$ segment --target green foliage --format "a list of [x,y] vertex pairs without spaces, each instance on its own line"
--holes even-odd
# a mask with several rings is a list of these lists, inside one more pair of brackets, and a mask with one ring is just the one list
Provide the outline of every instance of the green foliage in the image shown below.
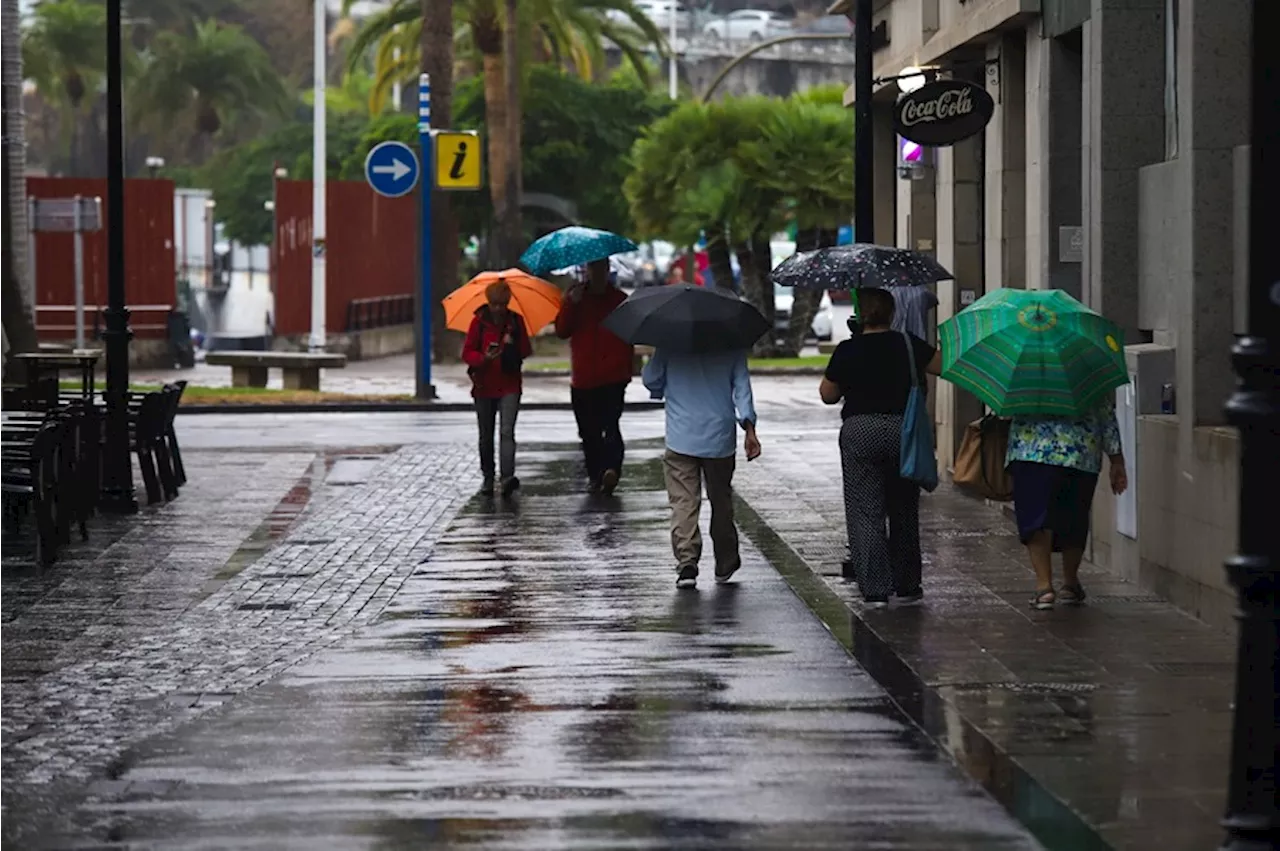
[[[273,170],[277,165],[286,168],[291,179],[310,179],[312,161],[312,128],[309,122],[298,121],[215,156],[202,170],[196,179],[212,188],[217,205],[217,218],[224,224],[228,238],[249,245],[269,243],[272,235],[272,213],[264,209],[264,202],[272,198]],[[358,143],[366,126],[359,117],[337,116],[327,124],[326,140],[329,176],[336,179],[340,175],[347,153]]]
[[740,243],[793,222],[800,228],[832,228],[847,219],[853,203],[852,123],[849,114],[833,100],[836,88],[810,92],[786,100],[761,97],[732,98],[713,104],[686,102],[648,128],[632,149],[624,191],[642,236],[692,244],[701,231],[727,229],[732,242]]
[[290,99],[265,50],[238,27],[221,25],[217,20],[212,19],[196,25],[192,35],[171,31],[160,32],[153,42],[149,60],[133,94],[150,123],[162,126],[184,119],[192,122],[195,133],[207,136],[216,135],[227,117],[244,118],[249,113],[281,116],[286,110]]
[[23,71],[26,78],[35,82],[39,92],[52,101],[77,110],[87,94],[95,93],[105,73],[106,45],[102,37],[106,24],[105,9],[101,5],[82,3],[77,0],[54,0],[37,4],[32,11],[31,23],[22,34]]

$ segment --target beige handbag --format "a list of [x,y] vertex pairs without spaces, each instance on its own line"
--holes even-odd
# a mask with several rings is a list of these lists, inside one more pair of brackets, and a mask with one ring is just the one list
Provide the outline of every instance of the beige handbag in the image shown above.
[[985,498],[1002,502],[1011,500],[1013,495],[1012,477],[1004,466],[1009,441],[1010,419],[988,415],[968,424],[955,460],[953,482],[966,491]]

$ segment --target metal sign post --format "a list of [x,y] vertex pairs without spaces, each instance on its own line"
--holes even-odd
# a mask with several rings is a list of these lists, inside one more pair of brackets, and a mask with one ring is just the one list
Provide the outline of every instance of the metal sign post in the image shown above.
[[[420,227],[420,277],[418,322],[420,327],[419,342],[419,366],[416,384],[416,396],[421,399],[431,399],[436,396],[432,382],[432,324],[433,320],[432,275],[433,252],[432,239],[432,205],[433,181],[423,181],[420,193],[421,204]],[[430,109],[430,74],[422,73],[419,79],[419,120],[420,164],[433,163]]]
[[[102,227],[101,198],[87,198],[77,195],[72,198],[54,199],[29,199],[30,225],[32,234],[39,232],[69,232],[73,234],[73,257],[75,312],[75,345],[77,349],[85,349],[85,306],[83,232],[97,232]],[[35,261],[35,241],[33,237],[30,242],[31,268],[34,281]]]

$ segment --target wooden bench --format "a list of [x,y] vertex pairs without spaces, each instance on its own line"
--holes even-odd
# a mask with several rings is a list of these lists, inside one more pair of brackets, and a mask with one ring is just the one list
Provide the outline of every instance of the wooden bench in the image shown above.
[[210,352],[206,356],[206,363],[213,365],[224,365],[232,367],[232,384],[236,387],[254,387],[263,388],[267,386],[269,369],[278,368],[283,371],[283,384],[285,389],[318,391],[320,387],[320,369],[325,368],[345,368],[346,355],[330,353],[230,351]]

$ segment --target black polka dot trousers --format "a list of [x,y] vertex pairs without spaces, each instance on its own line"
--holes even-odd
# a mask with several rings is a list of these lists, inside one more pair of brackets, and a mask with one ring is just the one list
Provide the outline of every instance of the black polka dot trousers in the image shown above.
[[851,556],[856,569],[859,588],[865,598],[884,599],[891,593],[907,595],[918,590],[921,584],[922,562],[919,529],[919,487],[899,476],[902,416],[887,414],[853,415],[844,420],[839,439],[841,453],[845,510]]

